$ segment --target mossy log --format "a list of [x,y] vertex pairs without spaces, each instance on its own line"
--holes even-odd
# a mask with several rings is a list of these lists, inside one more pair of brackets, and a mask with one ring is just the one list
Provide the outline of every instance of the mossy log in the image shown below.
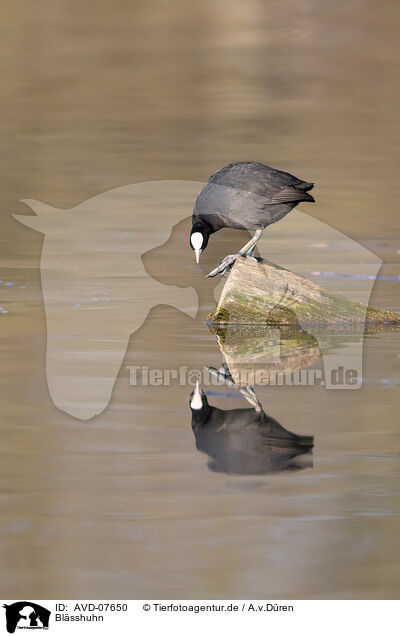
[[356,325],[352,324],[332,327],[320,326],[310,328],[315,335],[297,325],[281,326],[229,323],[208,325],[211,333],[215,335],[224,360],[227,364],[233,380],[238,387],[247,385],[252,374],[258,371],[277,373],[284,375],[310,367],[319,368],[322,362],[324,368],[329,364],[330,356],[340,353],[343,362],[347,362],[346,354],[350,351],[361,357],[364,334],[388,333],[398,330],[396,326],[380,323],[370,324],[365,329],[363,324]]
[[255,325],[232,325],[209,326],[210,332],[216,336],[224,360],[227,364],[233,380],[238,387],[249,385],[248,377],[253,373],[260,370],[284,374],[305,368],[319,361],[321,354],[318,342],[312,335],[298,327],[291,326],[275,327]]
[[256,261],[239,257],[235,262],[230,272],[215,310],[208,318],[215,324],[237,323],[241,324],[296,325],[300,323],[303,328],[307,325],[331,326],[356,324],[393,325],[400,325],[400,314],[373,308],[351,300],[327,290],[295,273],[264,261]]

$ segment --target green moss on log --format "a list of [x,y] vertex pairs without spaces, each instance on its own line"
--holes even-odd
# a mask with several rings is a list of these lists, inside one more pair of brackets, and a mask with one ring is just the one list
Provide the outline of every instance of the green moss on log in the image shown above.
[[229,275],[215,311],[210,314],[209,318],[214,324],[230,323],[276,325],[287,325],[308,324],[313,325],[364,324],[400,325],[400,315],[395,313],[366,306],[329,291],[295,273],[268,263],[241,258],[238,258]]

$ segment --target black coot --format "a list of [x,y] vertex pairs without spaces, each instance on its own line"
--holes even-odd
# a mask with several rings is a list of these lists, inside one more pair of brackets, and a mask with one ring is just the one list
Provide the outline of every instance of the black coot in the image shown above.
[[223,274],[239,255],[250,257],[265,227],[281,219],[299,203],[303,201],[314,202],[314,197],[307,192],[313,188],[313,183],[303,181],[291,174],[257,162],[238,162],[227,165],[213,174],[196,199],[192,220],[193,224],[190,237],[190,244],[195,253],[197,263],[201,253],[206,247],[211,234],[223,228],[228,228],[255,231],[255,235],[237,254],[226,257],[218,268],[210,272],[209,276],[214,276],[219,273]]
[[289,470],[298,470],[312,466],[312,460],[306,461],[298,456],[311,453],[314,443],[313,436],[300,436],[287,430],[260,408],[250,408],[223,410],[210,405],[205,394],[197,385],[189,400],[192,414],[192,429],[195,436],[197,449],[209,456],[208,468],[213,471],[231,474],[258,475]]

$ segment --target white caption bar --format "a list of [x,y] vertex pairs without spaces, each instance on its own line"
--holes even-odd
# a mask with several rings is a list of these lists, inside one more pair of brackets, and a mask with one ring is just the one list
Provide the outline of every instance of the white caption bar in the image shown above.
[[397,623],[400,607],[400,601],[298,600],[294,601],[282,600],[131,600],[109,601],[105,600],[58,600],[2,600],[2,632],[23,636],[35,632],[35,636],[56,634],[93,635],[159,633],[173,629],[175,636],[187,635],[189,629],[191,636],[220,633],[227,630],[234,634],[242,634],[252,629],[256,633],[302,634],[332,636],[341,633],[363,632],[364,636],[374,636]]

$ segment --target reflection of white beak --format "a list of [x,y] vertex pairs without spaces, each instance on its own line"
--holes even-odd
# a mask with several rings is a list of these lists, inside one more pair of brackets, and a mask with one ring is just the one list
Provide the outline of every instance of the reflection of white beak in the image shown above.
[[200,255],[202,251],[200,248],[197,248],[194,250],[195,252],[196,263],[199,264]]
[[200,390],[199,387],[199,381],[196,381],[196,385],[195,389],[190,405],[191,409],[195,410],[199,410],[202,409],[203,405],[202,395]]

